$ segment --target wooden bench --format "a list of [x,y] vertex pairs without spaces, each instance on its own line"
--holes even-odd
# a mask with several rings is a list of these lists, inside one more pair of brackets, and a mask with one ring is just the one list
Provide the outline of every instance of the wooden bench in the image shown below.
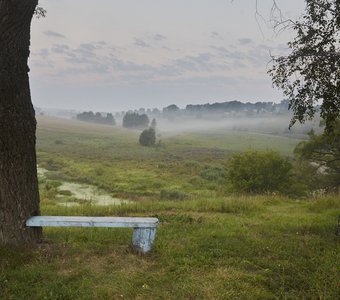
[[30,218],[26,222],[26,226],[31,227],[98,227],[121,228],[134,228],[133,234],[132,245],[134,251],[145,254],[151,251],[155,237],[158,224],[158,218],[130,217],[96,217],[74,216],[35,216]]

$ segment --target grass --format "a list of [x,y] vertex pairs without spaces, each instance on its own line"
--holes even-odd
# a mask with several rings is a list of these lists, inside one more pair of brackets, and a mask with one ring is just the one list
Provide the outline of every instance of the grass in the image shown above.
[[227,165],[227,159],[234,151],[242,151],[250,148],[259,149],[276,149],[286,156],[292,155],[293,149],[300,139],[244,131],[212,130],[208,131],[172,134],[165,134],[161,138],[161,144],[157,147],[142,147],[138,145],[138,132],[104,126],[73,121],[59,121],[54,119],[50,120],[44,117],[39,119],[37,149],[39,165],[44,168],[57,171],[55,179],[71,179],[78,182],[91,183],[101,187],[111,193],[114,197],[138,199],[145,197],[158,199],[162,190],[169,191],[175,190],[184,194],[195,195],[211,191],[215,191],[219,195],[224,194],[224,187],[219,183],[225,180],[225,172]]
[[[316,199],[311,202],[291,200],[275,196],[227,198],[196,201],[177,201],[173,202],[153,201],[122,206],[102,207],[85,206],[76,208],[44,207],[44,214],[144,216],[157,216],[160,220],[154,250],[150,256],[142,257],[132,254],[129,247],[132,231],[128,229],[105,229],[53,228],[45,229],[45,237],[48,242],[30,250],[14,249],[0,249],[1,260],[0,283],[3,299],[155,299],[250,299],[316,299],[336,299],[339,292],[339,273],[340,245],[338,237],[334,236],[336,220],[340,205],[333,197]],[[315,209],[320,206],[324,208],[320,211]]]
[[[147,216],[158,217],[160,221],[153,252],[147,256],[139,256],[131,253],[130,245],[132,237],[132,229],[84,228],[46,228],[44,232],[45,242],[33,248],[0,248],[0,299],[190,299],[337,299],[340,292],[340,240],[335,234],[340,202],[338,194],[307,199],[290,199],[278,195],[240,196],[230,194],[224,189],[227,158],[231,153],[249,147],[245,143],[232,146],[230,133],[190,134],[164,137],[160,147],[151,149],[137,146],[138,133],[72,121],[61,124],[56,120],[39,120],[38,143],[38,155],[39,165],[50,170],[47,180],[41,180],[41,209],[43,215]],[[56,189],[63,180],[88,183],[100,186],[110,194],[135,201],[117,206],[97,206],[84,203],[75,207],[57,206]],[[287,150],[294,141],[275,137],[279,148]],[[259,140],[260,149],[271,146],[272,140]],[[223,134],[226,142],[221,141]]]

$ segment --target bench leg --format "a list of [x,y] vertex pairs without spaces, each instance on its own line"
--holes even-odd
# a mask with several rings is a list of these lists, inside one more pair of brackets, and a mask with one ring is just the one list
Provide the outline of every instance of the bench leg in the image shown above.
[[156,228],[134,228],[133,236],[132,247],[134,251],[140,253],[145,254],[151,251],[155,237],[156,233]]

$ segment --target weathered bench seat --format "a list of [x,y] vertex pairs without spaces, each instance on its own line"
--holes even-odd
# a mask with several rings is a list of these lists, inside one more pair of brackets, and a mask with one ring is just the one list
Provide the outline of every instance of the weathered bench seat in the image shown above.
[[97,227],[120,228],[134,228],[132,246],[135,251],[145,253],[151,251],[156,233],[156,231],[158,224],[158,218],[130,217],[96,217],[74,216],[35,216],[30,218],[26,222],[26,226],[31,227]]

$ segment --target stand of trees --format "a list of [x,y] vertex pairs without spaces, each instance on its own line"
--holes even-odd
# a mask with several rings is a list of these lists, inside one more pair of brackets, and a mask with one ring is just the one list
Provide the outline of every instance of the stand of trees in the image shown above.
[[111,125],[115,125],[116,123],[114,118],[112,114],[111,113],[107,113],[106,116],[103,116],[100,112],[94,113],[91,111],[88,112],[84,112],[79,114],[77,114],[76,118],[81,121],[89,122],[94,123],[104,124]]
[[128,128],[136,128],[143,129],[148,127],[149,123],[149,119],[147,115],[145,114],[140,114],[132,112],[133,113],[126,113],[123,118],[123,127]]

